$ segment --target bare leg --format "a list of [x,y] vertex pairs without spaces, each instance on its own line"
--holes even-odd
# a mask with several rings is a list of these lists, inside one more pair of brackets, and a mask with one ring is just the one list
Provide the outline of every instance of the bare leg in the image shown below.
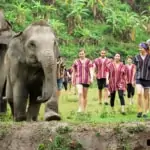
[[104,97],[105,103],[108,103],[108,88],[104,88]]
[[88,88],[84,87],[83,90],[83,109],[84,107],[83,111],[87,110],[86,109],[87,103],[87,98]]
[[78,95],[79,107],[78,112],[80,112],[84,110],[83,97],[83,86],[81,84],[77,84],[76,87],[77,87]]
[[99,89],[98,92],[99,100],[99,104],[103,103],[102,102],[102,90]]
[[61,90],[57,90],[57,93],[58,101],[61,94]]
[[149,98],[148,100],[149,96],[149,89],[147,88],[148,89],[144,89],[144,114],[148,114],[147,113],[149,109]]
[[143,98],[142,100],[143,96],[143,90],[144,90],[142,86],[139,84],[136,85],[137,91],[137,100],[138,108],[138,112],[143,112]]

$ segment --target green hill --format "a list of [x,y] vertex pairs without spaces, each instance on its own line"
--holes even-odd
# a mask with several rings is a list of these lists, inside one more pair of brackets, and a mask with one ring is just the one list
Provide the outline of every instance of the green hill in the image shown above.
[[138,44],[142,41],[144,41],[150,38],[150,4],[149,0],[143,0],[142,2],[138,0],[73,0],[43,0],[39,1],[35,0],[1,0],[0,6],[4,11],[6,18],[12,23],[13,29],[17,32],[22,31],[25,27],[31,23],[36,20],[42,19],[46,19],[52,26],[57,34],[58,39],[60,47],[61,53],[65,58],[68,67],[71,65],[73,60],[78,56],[78,52],[79,48],[84,47],[88,56],[93,59],[99,55],[99,51],[103,48],[108,48],[108,56],[112,56],[116,53],[120,53],[123,60],[128,55],[135,55],[138,51]]

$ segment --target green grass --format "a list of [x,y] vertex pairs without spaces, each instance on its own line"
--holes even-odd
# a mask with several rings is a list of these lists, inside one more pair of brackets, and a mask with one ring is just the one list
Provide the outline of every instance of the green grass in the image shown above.
[[[125,116],[120,113],[120,102],[118,98],[118,95],[116,95],[115,108],[115,113],[112,112],[110,105],[107,106],[103,105],[99,105],[98,100],[98,92],[96,87],[91,87],[93,88],[89,88],[88,96],[88,100],[87,109],[85,113],[77,113],[78,107],[78,96],[73,94],[73,88],[71,92],[62,90],[62,92],[59,101],[59,111],[61,115],[62,119],[62,121],[65,121],[73,123],[90,123],[94,124],[101,123],[115,123],[132,122],[145,121],[142,119],[138,119],[136,116],[137,112],[136,99],[136,94],[134,98],[134,105],[130,106],[127,98],[125,95],[126,108],[126,112],[127,114]],[[43,116],[44,112],[44,104],[41,108],[40,115],[41,116]]]
[[[131,122],[135,122],[144,121],[143,119],[139,119],[136,117],[137,111],[136,99],[136,95],[135,94],[134,100],[134,104],[131,106],[126,96],[125,95],[126,108],[125,106],[126,112],[127,113],[125,116],[120,113],[120,108],[121,108],[119,99],[118,98],[118,94],[116,95],[115,106],[115,113],[112,112],[110,105],[107,106],[103,105],[99,105],[98,100],[98,91],[95,83],[89,88],[88,97],[88,101],[87,108],[85,113],[77,113],[78,107],[78,96],[73,94],[73,87],[70,93],[69,91],[65,92],[63,88],[59,101],[59,111],[61,115],[63,121],[69,122],[77,124],[84,123],[97,124],[101,123],[102,124],[116,123]],[[8,111],[6,115],[4,115],[0,116],[0,120],[4,122],[12,122],[12,120],[10,110],[8,106]],[[40,110],[39,119],[39,120],[43,120],[45,103],[44,105],[43,103]]]

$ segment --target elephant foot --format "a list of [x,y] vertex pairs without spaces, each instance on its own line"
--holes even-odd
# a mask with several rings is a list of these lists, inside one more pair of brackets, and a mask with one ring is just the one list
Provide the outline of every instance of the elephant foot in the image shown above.
[[18,122],[22,121],[26,121],[26,116],[21,116],[19,117],[14,117],[14,121]]
[[53,111],[49,112],[46,112],[44,118],[45,121],[51,121],[55,120],[60,121],[61,119],[60,115],[57,113]]

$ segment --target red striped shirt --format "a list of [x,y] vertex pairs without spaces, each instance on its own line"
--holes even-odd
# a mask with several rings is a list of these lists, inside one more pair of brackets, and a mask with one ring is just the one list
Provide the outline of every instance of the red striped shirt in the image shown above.
[[73,67],[75,71],[75,78],[76,84],[90,84],[91,80],[90,72],[90,68],[94,65],[92,65],[92,61],[91,60],[86,58],[85,61],[81,62],[81,61],[82,60],[78,59],[74,61]]
[[106,69],[107,64],[111,61],[107,58],[103,58],[99,57],[100,58],[96,58],[94,61],[94,63],[96,70],[96,77],[97,79],[106,78],[106,74],[107,68]]
[[117,68],[116,68],[115,64],[112,62],[110,62],[107,66],[107,67],[109,74],[109,83],[108,87],[110,92],[112,93],[113,91],[120,90],[124,90],[122,91],[126,90],[126,66],[122,63],[121,62]]
[[133,82],[135,79],[135,65],[133,64],[130,65],[126,64],[127,78],[127,83],[133,83]]

